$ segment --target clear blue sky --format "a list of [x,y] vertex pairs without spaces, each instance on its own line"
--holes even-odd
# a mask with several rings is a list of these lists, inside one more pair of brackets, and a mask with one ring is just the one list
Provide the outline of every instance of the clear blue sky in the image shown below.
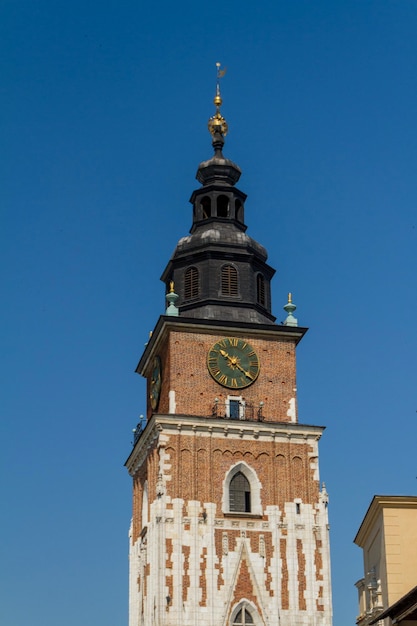
[[206,123],[213,110],[216,60],[228,67],[221,89],[230,130],[224,152],[244,170],[239,186],[249,197],[245,208],[249,234],[265,245],[277,273],[273,283],[273,311],[280,321],[288,290],[293,292],[300,324],[311,329],[297,350],[300,422],[327,426],[321,442],[321,477],[329,490],[335,625],[352,626],[358,609],[354,583],[362,574],[361,552],[351,543],[373,494],[416,494],[417,194],[417,3],[413,1],[236,0],[219,3],[176,2],[3,0],[0,7],[2,279],[1,334],[2,422],[1,445],[1,621],[8,626],[79,626],[127,624],[127,557],[131,483],[123,464],[131,449],[132,429],[145,409],[145,383],[133,372],[148,336],[164,306],[164,288],[158,279],[179,238],[188,232],[191,222],[190,196],[198,163],[212,154]]

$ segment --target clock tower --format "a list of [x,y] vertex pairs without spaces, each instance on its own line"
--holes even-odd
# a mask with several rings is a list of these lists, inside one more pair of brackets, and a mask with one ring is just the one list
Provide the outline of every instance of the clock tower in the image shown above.
[[134,447],[125,464],[133,480],[133,513],[130,534],[130,626],[235,626],[280,624],[284,626],[331,626],[332,621],[327,492],[319,483],[318,443],[324,427],[299,423],[296,396],[296,346],[307,330],[298,326],[290,296],[284,324],[276,324],[271,309],[270,283],[275,271],[268,265],[266,249],[247,234],[244,213],[246,195],[236,187],[241,173],[237,165],[222,155],[227,125],[222,115],[218,73],[214,115],[208,120],[215,156],[199,165],[196,178],[202,185],[191,195],[192,225],[189,234],[180,240],[162,275],[167,294],[167,310],[159,319],[136,369],[147,381],[147,419],[135,430]]

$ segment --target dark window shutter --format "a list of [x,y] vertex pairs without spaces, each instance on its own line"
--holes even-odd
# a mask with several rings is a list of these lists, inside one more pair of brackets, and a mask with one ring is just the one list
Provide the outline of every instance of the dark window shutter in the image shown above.
[[250,497],[250,486],[248,481],[242,472],[237,472],[230,482],[229,488],[230,510],[232,512],[250,512],[251,508]]
[[184,301],[195,299],[199,296],[199,274],[197,268],[191,267],[186,270],[185,274],[184,293]]
[[230,265],[223,265],[221,272],[221,291],[222,295],[231,296],[239,296],[238,279],[238,274],[237,270],[234,266]]
[[265,293],[265,280],[263,275],[261,274],[257,274],[257,302],[263,306],[265,306],[266,302]]

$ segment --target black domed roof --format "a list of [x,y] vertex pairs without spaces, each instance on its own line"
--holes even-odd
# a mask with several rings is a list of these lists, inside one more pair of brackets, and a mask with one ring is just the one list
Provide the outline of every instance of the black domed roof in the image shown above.
[[241,170],[235,163],[230,160],[225,158],[222,153],[222,148],[224,144],[224,139],[218,132],[213,139],[213,146],[215,150],[214,156],[209,160],[201,162],[198,168],[196,176],[197,180],[203,185],[220,184],[234,186],[238,181],[241,175]]
[[267,257],[267,251],[262,245],[231,223],[213,220],[208,223],[197,228],[190,234],[183,237],[178,242],[174,255],[187,254],[195,252],[201,248],[222,246],[233,247],[235,250],[240,247],[245,250],[250,251],[254,254],[261,260],[266,261]]

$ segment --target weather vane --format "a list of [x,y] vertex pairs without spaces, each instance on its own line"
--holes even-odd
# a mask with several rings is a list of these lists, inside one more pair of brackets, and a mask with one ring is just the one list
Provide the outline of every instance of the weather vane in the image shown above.
[[219,69],[221,68],[221,63],[219,62],[216,63],[217,71],[217,88],[216,92],[219,96],[220,94],[220,79],[223,78],[225,74],[226,74],[227,68],[222,69],[224,70]]
[[214,103],[216,107],[216,111],[215,115],[210,118],[208,124],[209,131],[212,135],[219,134],[223,136],[223,137],[227,134],[228,128],[227,122],[221,114],[220,109],[222,104],[222,100],[220,90],[220,79],[223,78],[226,72],[226,68],[221,69],[221,63],[217,61],[216,66],[217,70],[216,79],[216,94],[214,98]]

